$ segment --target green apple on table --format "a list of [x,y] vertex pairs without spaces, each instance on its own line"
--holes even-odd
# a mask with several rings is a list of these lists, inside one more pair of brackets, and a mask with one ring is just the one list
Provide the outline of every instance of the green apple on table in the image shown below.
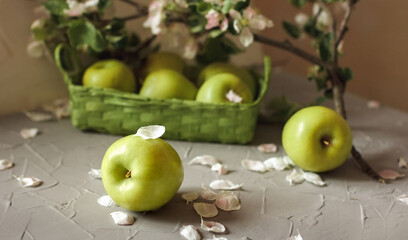
[[299,167],[307,171],[318,172],[323,172],[335,169],[345,162],[350,153],[352,145],[352,134],[349,125],[341,115],[331,109],[321,106],[312,106],[300,110],[293,115],[286,123],[283,129],[282,136],[282,143],[286,153],[293,162]]
[[135,77],[132,71],[126,64],[121,61],[113,59],[109,59],[96,62],[87,68],[84,73],[82,81],[83,86],[92,87],[110,88],[128,92],[135,92],[136,88],[136,82]]
[[[215,75],[204,82],[197,92],[196,101],[202,102],[213,103],[223,103],[232,102],[245,103],[249,103],[253,101],[253,96],[250,89],[247,86],[241,79],[234,75],[229,73],[222,73]],[[232,99],[228,96],[232,93]],[[236,101],[233,99],[240,99],[240,101]]]
[[172,146],[160,138],[148,139],[136,134],[124,137],[118,140],[111,145],[106,152],[102,161],[101,171],[103,184],[106,191],[115,203],[124,208],[133,211],[145,211],[156,210],[164,205],[171,200],[178,190],[182,183],[184,176],[183,166],[179,156]]
[[169,69],[182,73],[185,67],[185,63],[183,59],[178,55],[174,53],[170,52],[158,52],[148,55],[148,56],[142,70],[142,77],[146,77],[149,74],[155,71],[162,69]]
[[256,95],[257,89],[257,84],[255,79],[246,69],[238,67],[230,63],[220,62],[215,62],[206,66],[200,73],[197,80],[197,86],[200,86],[206,81],[215,75],[222,73],[229,73],[235,75],[241,79],[249,88],[254,96]]
[[169,69],[160,69],[162,70],[157,70],[149,74],[144,81],[139,93],[140,96],[151,98],[164,99],[168,99],[173,98],[194,100],[197,92],[196,86],[183,75],[176,71]]

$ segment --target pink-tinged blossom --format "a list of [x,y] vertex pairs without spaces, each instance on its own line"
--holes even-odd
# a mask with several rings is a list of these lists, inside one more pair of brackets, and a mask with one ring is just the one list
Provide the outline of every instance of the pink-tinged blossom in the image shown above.
[[228,19],[223,17],[223,15],[213,9],[211,9],[205,16],[207,20],[207,25],[206,23],[205,29],[207,30],[211,29],[215,27],[219,27],[221,31],[226,31],[228,27]]
[[148,11],[148,16],[147,20],[143,23],[143,26],[147,28],[151,28],[152,33],[156,35],[160,33],[164,28],[163,20],[165,19],[165,14],[163,10],[165,3],[163,0],[159,0],[155,1],[152,1],[149,6]]

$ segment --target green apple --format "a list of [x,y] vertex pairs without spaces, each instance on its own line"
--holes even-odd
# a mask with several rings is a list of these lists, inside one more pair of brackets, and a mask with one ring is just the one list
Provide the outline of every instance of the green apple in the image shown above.
[[[235,102],[244,103],[249,103],[253,101],[253,96],[250,90],[244,82],[236,76],[232,74],[228,73],[220,73],[212,77],[204,82],[197,92],[196,101],[202,102],[217,103]],[[242,101],[235,101],[236,97],[240,98]]]
[[124,208],[133,211],[146,211],[155,210],[161,207],[171,200],[178,190],[182,183],[184,176],[183,167],[179,156],[172,146],[160,138],[152,139],[145,139],[136,135],[131,135],[122,138],[113,143],[106,152],[103,159],[101,168],[102,180],[105,190],[115,203]]
[[139,93],[140,96],[151,98],[166,99],[173,98],[184,99],[188,99],[192,100],[196,97],[197,89],[195,85],[180,73],[176,71],[168,69],[162,69],[153,72],[148,75],[144,81]]
[[143,71],[143,77],[146,76],[152,72],[162,69],[169,69],[182,73],[184,69],[185,65],[185,63],[183,59],[178,55],[174,53],[168,52],[157,52],[149,55],[146,60],[145,64],[142,71]]
[[254,78],[246,69],[238,67],[232,64],[223,62],[216,62],[208,65],[201,71],[198,77],[197,82],[197,86],[201,86],[205,81],[211,78],[211,77],[220,73],[230,73],[235,75],[241,79],[249,88],[254,96],[255,96],[257,89],[257,84],[255,79]]
[[318,172],[325,172],[337,168],[345,162],[351,150],[352,144],[352,136],[350,128],[348,124],[342,116],[336,112],[328,108],[320,106],[312,106],[300,110],[293,115],[286,123],[283,129],[282,136],[282,144],[287,154],[297,166],[307,171]]
[[83,86],[92,87],[112,88],[123,91],[131,92],[135,92],[136,88],[136,84],[135,77],[131,69],[127,65],[122,62],[118,60],[112,59],[108,59],[106,60],[102,60],[95,63],[88,67],[85,72],[82,80]]

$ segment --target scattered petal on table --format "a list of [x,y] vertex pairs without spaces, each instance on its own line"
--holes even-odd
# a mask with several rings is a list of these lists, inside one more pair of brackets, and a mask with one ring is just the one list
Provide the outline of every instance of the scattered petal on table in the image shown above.
[[143,138],[144,139],[156,139],[161,137],[165,132],[165,127],[160,125],[149,125],[151,126],[147,126],[139,128],[135,136],[139,136]]
[[212,232],[221,233],[225,232],[225,226],[222,224],[218,222],[212,221],[206,221],[202,219],[201,222],[201,229]]
[[212,165],[211,170],[214,171],[218,173],[218,175],[226,175],[228,173],[228,169],[227,166],[219,163],[215,163],[217,164]]
[[43,182],[39,179],[34,177],[29,177],[19,176],[21,177],[12,176],[19,182],[22,187],[36,187],[41,185],[42,183]]
[[407,205],[408,205],[408,195],[407,194],[403,194],[403,195],[398,196],[396,199],[401,202]]
[[398,167],[401,168],[408,168],[408,167],[407,163],[403,157],[400,157],[397,159],[398,163]]
[[9,169],[10,168],[14,166],[14,165],[10,160],[6,159],[0,159],[0,171],[3,170]]
[[318,174],[310,172],[303,172],[303,177],[306,181],[314,184],[318,186],[323,186],[327,185],[325,183]]
[[69,99],[64,99],[57,99],[52,102],[53,103],[48,103],[43,105],[43,109],[46,111],[53,113],[57,119],[61,119],[65,117],[69,117],[70,116]]
[[301,183],[305,180],[303,175],[303,171],[298,169],[293,169],[291,173],[290,174],[286,176],[286,180],[288,181],[290,185]]
[[109,195],[105,195],[100,197],[97,199],[98,204],[102,205],[100,206],[109,207],[116,207],[118,206],[112,199]]
[[103,178],[101,176],[101,169],[94,169],[92,168],[88,173],[89,175],[95,178],[99,179]]
[[291,168],[294,165],[290,158],[287,156],[282,156],[280,157],[273,157],[269,158],[263,162],[265,166],[269,169],[276,169],[274,170],[280,171]]
[[39,129],[35,128],[25,128],[20,131],[20,133],[21,137],[25,139],[33,138],[37,136],[40,132]]
[[216,204],[204,203],[194,203],[193,206],[197,213],[201,216],[206,218],[210,218],[215,216],[218,215],[218,211],[215,205]]
[[[227,238],[223,237],[218,237],[214,235],[212,236],[214,237],[208,240],[229,240]],[[248,238],[242,238],[245,239],[250,239]]]
[[229,191],[222,191],[217,194],[215,203],[217,207],[225,211],[229,211],[238,210],[241,208],[240,202],[237,196],[233,192]]
[[405,175],[406,174],[402,174],[397,172],[393,170],[387,169],[385,169],[381,171],[380,170],[379,174],[381,177],[387,180],[394,180],[398,178],[404,177]]
[[241,188],[243,184],[236,184],[228,180],[215,180],[211,182],[209,186],[213,189],[216,190],[232,190]]
[[379,109],[380,107],[380,103],[378,101],[374,100],[371,100],[367,102],[367,107],[371,109]]
[[215,200],[217,195],[217,193],[216,193],[210,189],[205,187],[202,184],[201,196],[203,199],[208,200]]
[[201,237],[197,229],[192,225],[186,225],[188,226],[183,226],[180,231],[180,234],[185,238],[188,240],[200,240],[201,238]]
[[182,197],[185,201],[186,199],[186,204],[190,204],[189,203],[194,201],[198,198],[199,194],[196,192],[189,192],[182,194],[181,198]]
[[268,143],[266,144],[261,144],[256,148],[260,151],[264,153],[272,153],[277,152],[277,145],[273,143]]
[[298,234],[294,236],[288,238],[288,240],[303,240],[302,236],[300,234],[298,230]]
[[53,115],[49,113],[35,112],[24,111],[25,115],[31,120],[37,122],[41,122],[48,121],[53,119]]
[[220,162],[214,157],[210,155],[203,155],[201,156],[197,156],[195,157],[188,163],[189,165],[198,164],[212,166]]
[[127,213],[122,211],[118,211],[110,213],[110,215],[113,219],[115,223],[115,224],[120,225],[131,225],[133,224],[135,220],[134,217]]
[[264,163],[260,161],[246,159],[241,161],[241,165],[246,169],[252,171],[264,173],[264,172],[268,171],[268,169]]

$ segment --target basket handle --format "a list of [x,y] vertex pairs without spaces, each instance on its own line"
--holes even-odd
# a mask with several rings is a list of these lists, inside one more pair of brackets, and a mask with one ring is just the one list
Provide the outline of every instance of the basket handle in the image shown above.
[[72,47],[67,44],[60,43],[62,44],[58,44],[54,51],[54,59],[57,66],[64,76],[64,80],[67,85],[79,83],[81,79],[82,73],[82,64],[76,52]]

